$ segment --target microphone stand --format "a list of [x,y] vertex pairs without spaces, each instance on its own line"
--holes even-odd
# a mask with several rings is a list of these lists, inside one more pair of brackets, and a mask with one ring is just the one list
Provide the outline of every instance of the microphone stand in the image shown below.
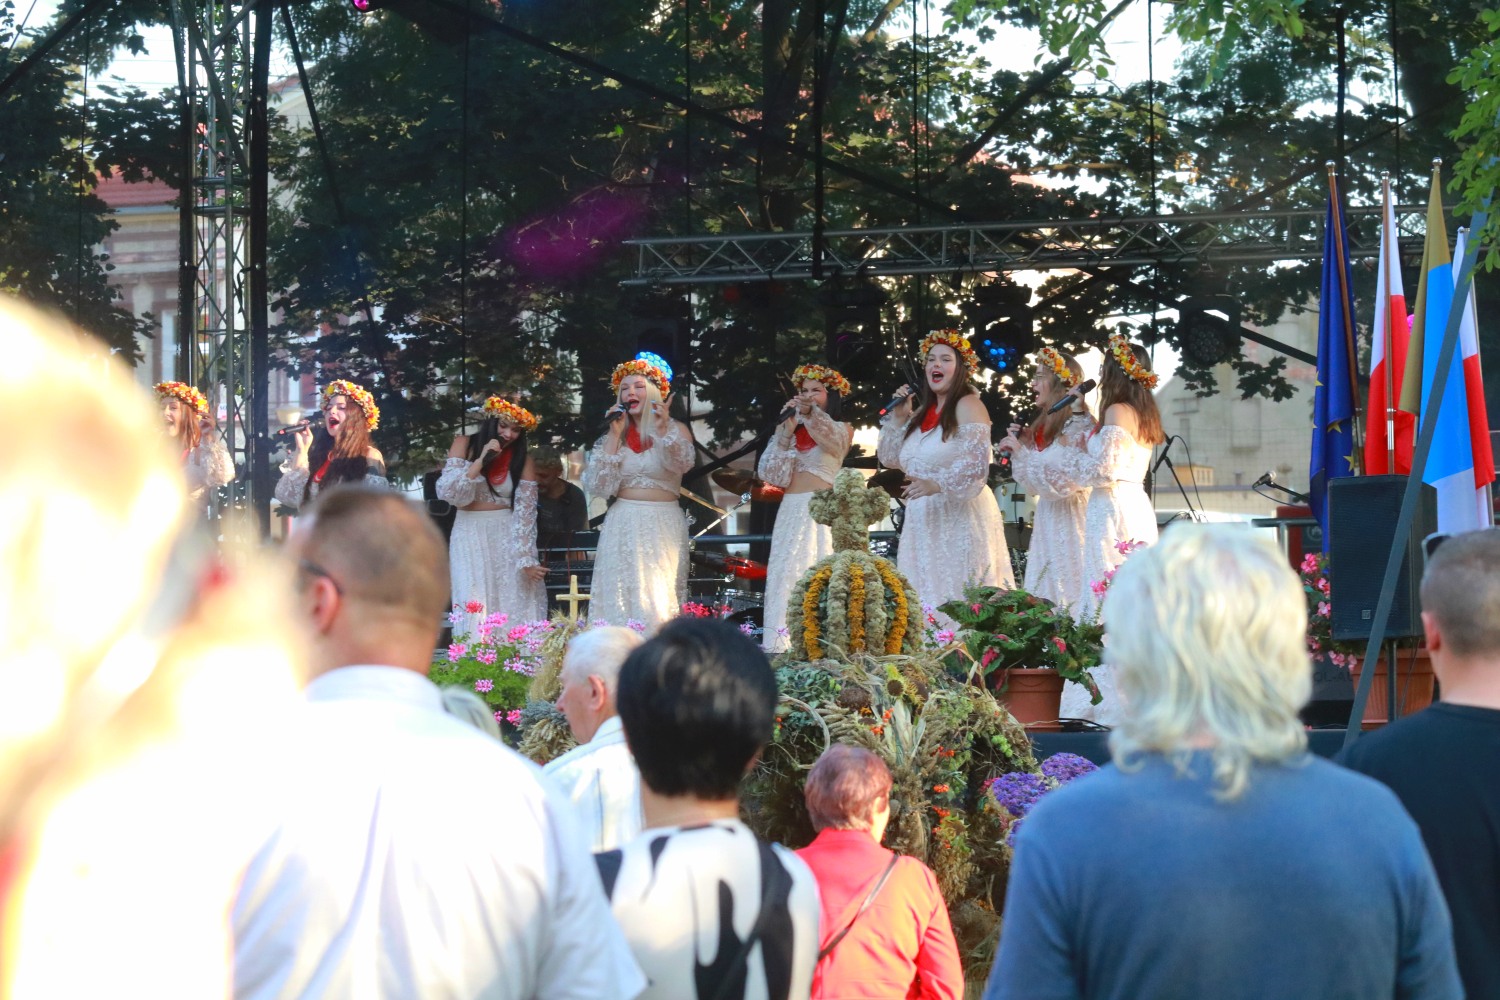
[[1195,509],[1175,468],[1169,457],[1169,451],[1173,442],[1178,439],[1175,434],[1167,439],[1164,445],[1163,450],[1152,470],[1153,480],[1162,463],[1166,464],[1183,498],[1191,519],[1195,521],[1201,521],[1201,513]]

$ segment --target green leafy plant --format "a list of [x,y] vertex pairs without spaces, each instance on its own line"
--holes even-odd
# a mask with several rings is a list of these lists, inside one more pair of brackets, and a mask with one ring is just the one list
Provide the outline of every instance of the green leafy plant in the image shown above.
[[1009,670],[1050,667],[1067,680],[1087,688],[1095,705],[1103,699],[1089,669],[1101,663],[1103,628],[1094,621],[1075,622],[1067,609],[1027,591],[986,586],[966,588],[964,599],[946,603],[937,609],[959,624],[956,651],[972,663],[963,672],[977,671],[988,686],[1001,691],[1007,686]]

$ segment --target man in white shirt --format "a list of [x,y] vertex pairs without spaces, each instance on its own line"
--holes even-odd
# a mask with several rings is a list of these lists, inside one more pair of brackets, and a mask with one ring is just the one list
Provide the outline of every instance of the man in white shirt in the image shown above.
[[616,689],[620,667],[632,651],[644,640],[632,629],[607,625],[583,632],[569,641],[560,673],[561,690],[557,703],[579,745],[546,765],[542,772],[574,807],[595,852],[614,849],[639,834],[642,826],[639,773],[629,751],[616,709]]
[[345,485],[322,494],[290,547],[297,564],[298,601],[311,628],[309,701],[286,731],[266,734],[286,756],[277,828],[251,862],[233,911],[237,998],[420,998],[426,1000],[634,997],[644,982],[610,913],[569,808],[542,784],[538,769],[497,742],[444,712],[437,687],[426,677],[447,598],[448,571],[441,537],[422,510],[390,492]]
[[776,681],[764,653],[733,626],[720,620],[679,618],[669,623],[627,658],[620,675],[617,706],[642,780],[642,800],[647,830],[618,849],[595,855],[611,906],[650,982],[642,1000],[807,1000],[819,946],[820,905],[816,880],[804,862],[782,846],[761,842],[739,818],[738,786],[772,736],[777,699]]

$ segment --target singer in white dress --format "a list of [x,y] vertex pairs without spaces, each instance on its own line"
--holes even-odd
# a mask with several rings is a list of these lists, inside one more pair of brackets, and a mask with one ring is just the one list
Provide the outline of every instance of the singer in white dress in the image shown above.
[[772,536],[765,593],[763,645],[769,652],[781,652],[790,646],[785,633],[788,616],[788,602],[795,584],[810,567],[833,552],[830,528],[813,521],[808,508],[814,492],[830,488],[852,442],[852,428],[837,419],[851,386],[839,372],[821,365],[805,363],[794,371],[791,378],[799,393],[785,407],[791,414],[781,421],[760,459],[757,472],[763,480],[786,491],[777,510]]
[[223,440],[214,427],[208,404],[204,396],[194,387],[181,382],[163,382],[155,385],[167,434],[180,449],[183,471],[188,483],[188,495],[191,502],[203,500],[207,491],[221,487],[233,481],[236,476],[233,461]]
[[[902,495],[906,505],[897,563],[924,604],[934,608],[963,596],[964,587],[982,584],[1014,589],[1015,581],[999,510],[986,484],[991,458],[991,418],[969,380],[979,362],[968,341],[953,329],[931,333],[921,344],[926,373],[914,403],[909,385],[896,391],[898,401],[882,423],[877,454],[882,465],[902,470],[907,476]],[[937,616],[946,628],[952,624],[944,615]]]
[[304,426],[295,433],[289,457],[281,466],[281,476],[274,490],[274,498],[287,507],[299,509],[312,501],[320,491],[342,482],[360,482],[374,486],[389,486],[382,454],[371,442],[371,435],[379,426],[380,412],[371,393],[363,387],[346,380],[336,380],[323,389],[324,426],[315,430]]
[[436,485],[436,495],[457,508],[450,538],[450,599],[460,612],[472,601],[483,605],[482,612],[468,612],[454,633],[475,636],[484,617],[503,612],[513,624],[546,618],[545,568],[538,563],[536,536],[538,493],[534,465],[528,454],[528,433],[538,425],[535,416],[521,406],[493,395],[484,404],[485,419],[475,435],[457,435]]
[[[1077,470],[1082,481],[1092,487],[1086,511],[1082,587],[1073,607],[1075,618],[1097,619],[1101,598],[1095,587],[1128,558],[1122,546],[1153,544],[1159,537],[1154,507],[1143,486],[1153,447],[1164,439],[1160,417],[1152,392],[1159,378],[1151,371],[1146,349],[1112,334],[1101,370],[1100,385],[1101,426],[1088,442]],[[1080,685],[1065,685],[1060,713],[1064,718],[1083,718],[1110,725],[1120,717],[1112,670],[1107,664],[1092,671],[1104,700],[1097,706],[1090,705],[1088,692]]]
[[694,446],[688,427],[670,418],[670,377],[663,368],[638,358],[617,366],[611,379],[618,401],[607,412],[610,427],[591,450],[581,484],[591,497],[616,497],[606,516],[599,536],[588,617],[615,625],[641,622],[649,634],[678,614],[686,593],[689,542],[686,517],[678,502],[683,474],[694,466]]
[[[1086,533],[1086,509],[1090,493],[1080,461],[1097,424],[1076,390],[1082,380],[1082,369],[1074,358],[1047,346],[1038,351],[1038,365],[1031,384],[1040,413],[1027,427],[1012,423],[999,448],[1010,453],[1015,483],[1037,498],[1024,578],[1024,589],[1062,606],[1071,606],[1079,597],[1084,576],[1083,561]],[[1060,402],[1063,408],[1049,413]]]

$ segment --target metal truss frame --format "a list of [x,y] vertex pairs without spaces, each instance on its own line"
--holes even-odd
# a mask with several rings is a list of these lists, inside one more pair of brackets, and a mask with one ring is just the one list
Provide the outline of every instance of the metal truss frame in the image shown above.
[[233,502],[256,511],[263,534],[269,528],[269,445],[266,406],[268,376],[267,327],[268,292],[265,262],[265,223],[267,208],[266,113],[272,5],[258,0],[173,0],[172,8],[182,102],[186,184],[181,211],[179,287],[179,377],[199,387],[215,408],[223,406],[228,417],[219,428],[238,468],[247,473],[234,484]]
[[[637,254],[634,276],[621,283],[627,286],[643,286],[1052,269],[1149,266],[1162,264],[1270,262],[1322,258],[1325,209],[1277,211],[894,227],[824,231],[820,240],[811,232],[636,239],[625,241]],[[1379,206],[1347,210],[1350,259],[1379,255]],[[1396,210],[1401,253],[1421,253],[1426,207],[1401,206]]]

